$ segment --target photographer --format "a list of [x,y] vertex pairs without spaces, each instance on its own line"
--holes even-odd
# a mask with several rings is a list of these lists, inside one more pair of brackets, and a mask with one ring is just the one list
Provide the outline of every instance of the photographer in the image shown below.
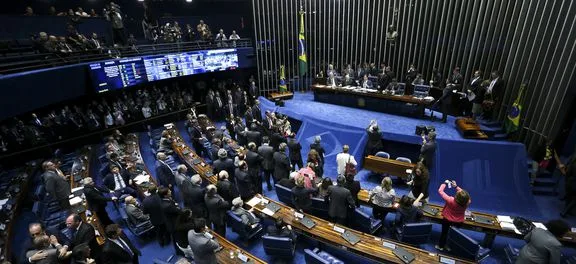
[[[451,226],[459,226],[465,219],[465,213],[471,201],[469,194],[458,186],[455,181],[447,180],[439,186],[438,192],[445,202],[444,207],[442,211],[442,215],[444,218],[442,224],[442,230],[440,239],[439,244],[434,247],[439,250],[444,250],[446,244],[448,231]],[[454,197],[450,196],[444,192],[447,185],[449,188],[456,187],[456,194]]]

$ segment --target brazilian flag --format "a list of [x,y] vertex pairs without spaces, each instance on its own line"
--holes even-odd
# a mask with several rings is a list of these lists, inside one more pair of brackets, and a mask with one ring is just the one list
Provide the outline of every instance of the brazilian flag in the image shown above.
[[519,126],[522,107],[523,96],[524,90],[526,86],[525,84],[521,84],[520,90],[517,97],[509,111],[507,118],[504,125],[505,129],[507,133],[512,133],[518,130]]
[[300,76],[304,76],[306,74],[307,70],[307,59],[305,46],[304,29],[304,12],[300,10],[300,21],[299,42],[299,54],[298,58],[299,62],[299,74]]
[[288,91],[285,78],[285,69],[284,65],[281,65],[280,68],[280,78],[279,91],[280,93],[284,93]]

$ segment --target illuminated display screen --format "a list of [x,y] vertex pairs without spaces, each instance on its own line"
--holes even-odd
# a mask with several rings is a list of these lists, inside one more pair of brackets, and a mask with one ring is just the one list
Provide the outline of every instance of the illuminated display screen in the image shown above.
[[92,79],[97,92],[105,92],[111,90],[119,89],[143,83],[147,81],[145,68],[141,58],[131,58],[127,59],[115,60],[91,64],[89,65],[92,76]]

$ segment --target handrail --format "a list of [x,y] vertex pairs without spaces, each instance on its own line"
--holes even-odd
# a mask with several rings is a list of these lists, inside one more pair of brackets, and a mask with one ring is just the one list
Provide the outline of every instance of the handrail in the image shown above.
[[[248,38],[237,40],[228,40],[221,42],[201,41],[181,42],[137,45],[133,47],[115,48],[110,48],[110,53],[106,52],[100,53],[94,53],[97,51],[75,52],[69,56],[62,56],[56,53],[43,53],[28,55],[25,57],[18,57],[19,60],[5,63],[0,63],[0,75],[52,67],[68,65],[86,62],[104,60],[118,58],[125,58],[137,56],[155,55],[159,54],[170,53],[186,52],[205,49],[233,48],[252,47],[252,41]],[[41,63],[36,63],[37,60],[41,60]],[[28,63],[35,63],[31,65],[25,65]],[[18,64],[26,66],[19,67]]]

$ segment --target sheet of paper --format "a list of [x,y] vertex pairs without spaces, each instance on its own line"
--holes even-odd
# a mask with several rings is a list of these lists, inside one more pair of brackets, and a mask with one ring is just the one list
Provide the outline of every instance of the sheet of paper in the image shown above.
[[248,257],[245,255],[241,253],[238,253],[238,257],[237,255],[238,259],[239,259],[244,262],[247,262],[248,261]]
[[150,176],[148,175],[139,175],[134,178],[134,182],[137,184],[141,184],[145,182],[149,182],[150,180]]
[[4,199],[0,200],[0,207],[7,203],[8,199],[7,197],[6,199]]
[[82,203],[82,201],[83,201],[81,197],[75,197],[69,200],[70,205],[74,205]]
[[274,212],[267,208],[264,208],[262,211],[263,213],[269,216],[273,216],[274,214]]
[[77,192],[78,191],[83,190],[84,187],[82,186],[74,188],[70,191],[73,193]]
[[542,223],[538,222],[533,222],[533,224],[537,227],[542,229],[547,230],[546,226]]
[[253,197],[252,199],[247,202],[247,205],[251,206],[249,207],[254,207],[256,205],[260,203],[261,199],[257,197]]
[[571,232],[576,233],[576,228],[571,228]]
[[499,215],[497,215],[498,222],[503,223],[501,222],[513,223],[513,219],[509,216]]
[[383,246],[391,249],[395,249],[396,247],[396,245],[392,243],[388,242],[383,242]]

